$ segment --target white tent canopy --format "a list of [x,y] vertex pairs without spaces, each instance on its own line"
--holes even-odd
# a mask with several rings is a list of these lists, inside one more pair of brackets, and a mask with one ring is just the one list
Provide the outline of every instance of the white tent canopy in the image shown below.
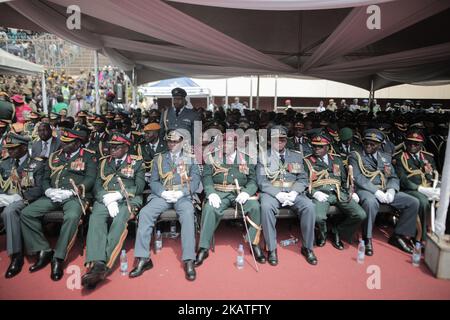
[[42,73],[44,70],[43,66],[32,63],[14,55],[7,52],[1,49],[0,50],[0,74],[33,74]]
[[[450,33],[441,31],[450,29],[450,1],[434,0],[285,0],[235,0],[227,1],[199,0],[153,1],[141,0],[15,0],[0,3],[0,20],[4,26],[47,31],[86,47],[98,50],[106,55],[116,64],[127,71],[136,70],[138,84],[182,76],[201,78],[255,75],[275,75],[306,78],[320,78],[342,82],[366,89],[378,89],[402,83],[408,83],[450,80]],[[81,8],[81,30],[71,30],[66,27],[67,6],[76,4]],[[367,5],[375,4],[380,7],[381,29],[370,30],[366,24],[370,16]]]
[[143,95],[161,98],[171,98],[173,88],[180,87],[184,89],[189,97],[192,98],[202,97],[203,98],[211,96],[211,90],[208,88],[201,87],[191,79],[183,77],[179,78],[164,80],[152,85],[145,85],[140,87],[139,90]]

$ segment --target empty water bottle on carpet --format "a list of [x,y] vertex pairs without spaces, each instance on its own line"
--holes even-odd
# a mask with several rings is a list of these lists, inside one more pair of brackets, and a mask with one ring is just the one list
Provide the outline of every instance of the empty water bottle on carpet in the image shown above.
[[358,247],[357,261],[362,264],[364,262],[365,254],[365,245],[364,240],[361,239],[359,244]]
[[124,248],[121,252],[120,261],[120,270],[122,275],[127,275],[128,273],[128,261],[126,251]]
[[416,242],[415,246],[413,250],[412,258],[412,262],[413,266],[418,267],[420,266],[421,254],[421,244],[420,242]]
[[284,247],[296,244],[298,242],[298,238],[292,237],[291,238],[284,240],[280,241],[280,245],[283,247]]
[[155,242],[155,248],[156,252],[157,252],[161,251],[162,247],[162,235],[160,230],[157,230]]
[[237,258],[236,265],[238,269],[243,269],[244,267],[244,251],[243,246],[241,243],[238,248],[238,253]]
[[170,226],[170,237],[172,238],[176,238],[177,236],[177,226],[176,221],[171,221]]

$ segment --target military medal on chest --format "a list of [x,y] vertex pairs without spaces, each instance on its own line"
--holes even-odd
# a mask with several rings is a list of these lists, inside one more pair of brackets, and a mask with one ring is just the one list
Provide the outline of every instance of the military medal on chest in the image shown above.
[[333,175],[336,176],[340,176],[341,174],[341,172],[339,164],[333,164]]
[[391,176],[391,168],[390,164],[386,163],[384,163],[384,172],[386,176]]
[[131,164],[130,164],[125,167],[126,168],[121,169],[121,171],[122,175],[123,175],[128,178],[132,178],[134,175],[134,170]]
[[77,159],[71,163],[71,169],[75,171],[84,171],[85,169],[85,163],[82,158],[79,158]]

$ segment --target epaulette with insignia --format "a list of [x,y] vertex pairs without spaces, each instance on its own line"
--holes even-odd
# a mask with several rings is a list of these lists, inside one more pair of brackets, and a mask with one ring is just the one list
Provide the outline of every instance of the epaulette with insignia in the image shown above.
[[99,158],[100,161],[111,157],[111,155],[106,155]]
[[426,151],[421,150],[420,152],[431,156],[434,157],[434,154],[431,153]]
[[297,150],[289,149],[291,151],[295,153],[297,153],[301,154],[303,153]]
[[400,150],[398,151],[393,154],[393,157],[395,157],[403,152],[403,150]]
[[143,159],[142,156],[136,155],[131,155],[131,159],[135,160],[139,160],[138,161]]
[[95,154],[96,152],[90,149],[84,148],[83,147],[84,150],[90,153]]
[[309,154],[305,156],[303,157],[306,158],[313,156],[312,155],[314,154]]
[[40,161],[44,161],[44,159],[40,157],[36,157],[34,158],[33,159],[33,160]]
[[144,134],[142,132],[138,131],[132,131],[131,133],[134,135],[138,136],[142,136]]

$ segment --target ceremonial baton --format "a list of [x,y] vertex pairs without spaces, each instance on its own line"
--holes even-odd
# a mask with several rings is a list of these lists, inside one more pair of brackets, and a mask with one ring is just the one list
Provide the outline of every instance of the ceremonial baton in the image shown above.
[[83,215],[86,215],[85,207],[84,207],[83,203],[79,194],[78,188],[75,183],[73,179],[70,178],[69,181],[71,184],[73,188],[73,192],[74,192],[79,202],[82,209]]
[[[434,198],[431,205],[431,228],[433,233],[435,233],[435,207],[436,201]],[[438,183],[439,175],[438,171],[436,170],[435,169],[434,174],[433,189],[436,189]]]
[[124,197],[126,201],[127,207],[130,214],[130,219],[134,216],[131,205],[129,198],[129,195],[125,187],[121,178],[119,177],[117,177],[117,180],[119,184],[122,194]]

